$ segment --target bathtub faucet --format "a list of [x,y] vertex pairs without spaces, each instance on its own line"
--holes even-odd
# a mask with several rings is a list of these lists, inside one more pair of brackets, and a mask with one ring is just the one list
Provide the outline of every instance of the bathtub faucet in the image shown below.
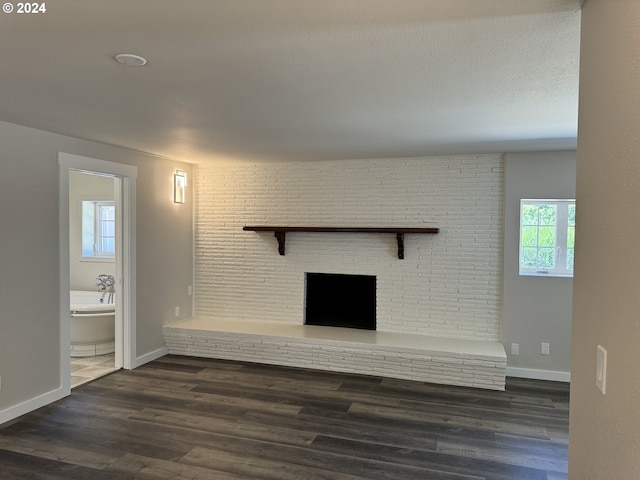
[[114,303],[113,301],[115,280],[113,276],[105,274],[100,274],[96,279],[96,285],[98,289],[98,292],[102,292],[101,303],[104,303],[105,295],[109,294],[107,298],[107,303],[110,304]]

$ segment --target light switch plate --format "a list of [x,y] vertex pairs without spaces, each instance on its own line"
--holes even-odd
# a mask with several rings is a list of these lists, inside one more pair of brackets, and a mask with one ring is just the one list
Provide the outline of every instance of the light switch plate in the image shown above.
[[596,377],[596,385],[603,395],[607,394],[606,393],[606,384],[607,362],[607,351],[601,345],[597,345],[597,354]]

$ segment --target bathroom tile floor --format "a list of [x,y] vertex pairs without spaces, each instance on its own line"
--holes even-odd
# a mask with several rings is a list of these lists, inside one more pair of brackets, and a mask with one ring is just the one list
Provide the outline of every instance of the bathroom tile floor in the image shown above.
[[71,387],[73,388],[115,371],[115,353],[90,357],[71,357]]

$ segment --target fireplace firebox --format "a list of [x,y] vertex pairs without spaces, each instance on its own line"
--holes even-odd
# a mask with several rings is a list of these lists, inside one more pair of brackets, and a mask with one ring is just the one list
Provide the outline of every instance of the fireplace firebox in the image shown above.
[[349,328],[376,330],[376,277],[367,275],[327,274],[323,273],[306,273],[306,289],[305,324]]

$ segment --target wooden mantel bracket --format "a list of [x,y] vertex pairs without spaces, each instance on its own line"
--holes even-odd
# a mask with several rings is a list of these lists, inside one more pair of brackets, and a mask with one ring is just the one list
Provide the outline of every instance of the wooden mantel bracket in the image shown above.
[[404,259],[404,233],[397,233],[396,235],[397,239],[398,251],[398,258],[400,259]]
[[243,231],[268,232],[273,232],[278,242],[278,251],[280,255],[285,255],[285,241],[287,232],[327,233],[395,233],[398,247],[398,259],[404,259],[404,233],[417,234],[437,234],[440,230],[434,227],[420,228],[386,227],[299,227],[277,226],[244,226]]
[[283,256],[285,255],[285,248],[286,232],[284,231],[275,231],[274,234],[278,242],[278,250],[280,255]]

